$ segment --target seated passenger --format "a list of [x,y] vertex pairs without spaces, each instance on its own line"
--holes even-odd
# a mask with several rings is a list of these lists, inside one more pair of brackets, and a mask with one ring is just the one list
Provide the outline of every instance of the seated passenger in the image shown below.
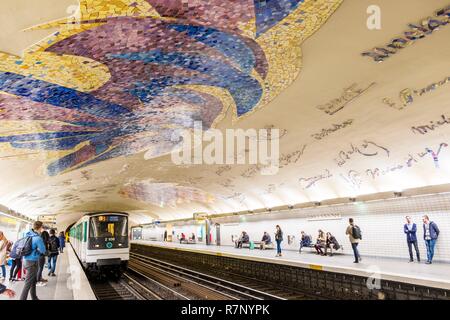
[[243,244],[248,243],[250,242],[248,234],[244,231],[242,231],[241,235],[237,241],[236,246],[238,248],[242,248]]
[[190,241],[195,243],[196,242],[196,238],[194,233],[192,233],[191,238],[188,240],[192,240]]
[[329,232],[327,232],[326,237],[325,256],[327,255],[327,250],[329,247],[330,251],[330,256],[333,256],[333,249],[335,250],[339,250],[340,248],[340,246],[336,238]]
[[318,254],[324,255],[324,253],[322,249],[326,247],[326,240],[325,233],[321,230],[319,228],[317,240],[316,241],[315,248]]
[[260,248],[261,250],[265,250],[267,245],[271,244],[271,239],[270,235],[266,232],[265,231],[261,241]]
[[180,243],[181,245],[181,243],[186,241],[186,237],[184,233],[181,233],[181,235],[180,240],[179,238]]
[[304,231],[301,231],[301,236],[299,252],[300,254],[302,249],[304,247],[309,247],[311,244],[311,236],[306,234]]

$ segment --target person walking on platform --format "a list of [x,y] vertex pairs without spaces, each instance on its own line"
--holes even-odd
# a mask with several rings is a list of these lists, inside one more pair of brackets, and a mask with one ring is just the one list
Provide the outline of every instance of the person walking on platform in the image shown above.
[[277,257],[281,257],[282,256],[281,243],[283,240],[283,233],[279,225],[276,225],[275,239],[277,246]]
[[22,268],[22,258],[17,255],[17,248],[19,243],[20,242],[16,241],[13,246],[10,255],[11,260],[12,258],[12,262],[10,270],[10,276],[9,280],[10,282],[18,280],[17,276],[19,272]]
[[412,247],[414,246],[417,258],[417,261],[420,262],[420,255],[419,251],[417,238],[416,234],[417,230],[417,227],[415,223],[412,223],[411,218],[410,216],[406,216],[406,222],[404,225],[404,233],[406,234],[406,238],[409,252],[410,260],[408,261],[412,262],[414,261],[413,256],[413,252]]
[[349,225],[346,230],[346,235],[348,235],[352,248],[354,255],[355,258],[354,263],[358,263],[362,260],[358,250],[358,245],[360,241],[362,238],[361,234],[361,230],[358,226],[354,224],[354,222],[353,218],[349,218]]
[[62,230],[59,234],[59,238],[58,236],[60,246],[59,249],[60,253],[63,253],[63,250],[65,246],[65,236],[63,231]]
[[434,253],[435,244],[436,244],[440,231],[436,223],[432,221],[430,221],[428,216],[424,214],[423,218],[423,222],[424,238],[427,250],[427,260],[426,264],[431,264],[433,259]]
[[2,273],[2,275],[0,275],[0,280],[2,280],[6,279],[6,271],[7,253],[8,241],[2,231],[0,231],[0,266]]
[[55,273],[57,258],[59,254],[60,243],[58,237],[56,237],[54,228],[53,230],[52,228],[50,231],[50,237],[48,243],[49,243],[48,248],[49,253],[48,260],[48,267],[49,271],[48,275],[51,276],[56,276]]
[[45,265],[46,256],[48,256],[48,248],[49,234],[47,231],[43,230],[41,234],[41,237],[44,243],[46,250],[42,255],[40,255],[38,262],[37,283],[38,286],[45,286],[49,280],[42,278],[42,275]]
[[26,272],[26,278],[25,283],[19,300],[27,300],[29,292],[30,292],[32,300],[39,300],[36,294],[37,275],[39,263],[39,258],[46,253],[47,249],[45,246],[44,242],[40,235],[43,231],[43,223],[39,221],[35,221],[32,230],[26,233],[26,239],[31,236],[31,251],[28,255],[24,256],[24,265]]

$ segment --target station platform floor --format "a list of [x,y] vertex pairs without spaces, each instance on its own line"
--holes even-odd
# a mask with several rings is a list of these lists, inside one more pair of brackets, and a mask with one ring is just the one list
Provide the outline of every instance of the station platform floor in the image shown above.
[[258,249],[251,250],[247,248],[239,249],[229,246],[222,246],[198,244],[182,244],[171,242],[163,242],[139,240],[135,240],[131,243],[147,245],[151,246],[209,254],[249,260],[294,266],[322,271],[334,272],[383,280],[399,282],[415,285],[441,289],[450,290],[450,263],[441,263],[437,262],[429,265],[423,261],[410,263],[408,260],[402,259],[375,257],[368,257],[362,256],[362,261],[357,264],[353,263],[353,256],[341,254],[336,254],[331,257],[316,255],[314,249],[307,248],[303,249],[301,255],[298,251],[288,250],[284,250],[282,257],[275,257],[276,251],[272,249],[263,251]]
[[[40,300],[96,300],[96,298],[78,259],[75,254],[70,244],[67,244],[63,253],[58,255],[55,273],[55,277],[48,276],[48,270],[46,266],[44,267],[43,278],[48,280],[46,286],[37,286],[37,295]],[[7,279],[1,283],[16,292],[16,297],[12,300],[19,300],[24,285],[24,281],[16,281],[12,283],[8,282],[9,274],[9,267],[7,267]],[[4,295],[0,295],[0,300],[9,300]],[[31,299],[30,294],[27,299]]]

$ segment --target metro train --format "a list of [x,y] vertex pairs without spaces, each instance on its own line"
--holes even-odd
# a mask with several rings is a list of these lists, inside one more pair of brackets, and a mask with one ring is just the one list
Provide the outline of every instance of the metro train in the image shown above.
[[86,214],[72,226],[69,232],[69,236],[70,242],[75,252],[89,276],[94,277],[106,277],[110,276],[119,277],[127,268],[129,257],[128,222],[128,214],[120,212],[97,212]]

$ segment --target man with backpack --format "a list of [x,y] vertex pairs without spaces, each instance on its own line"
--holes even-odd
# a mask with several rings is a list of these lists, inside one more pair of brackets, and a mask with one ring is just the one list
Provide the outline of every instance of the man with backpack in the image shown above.
[[43,240],[40,235],[43,230],[43,223],[39,221],[34,221],[32,230],[26,233],[25,238],[18,240],[19,243],[16,250],[17,255],[24,258],[24,267],[26,271],[26,280],[19,300],[27,300],[29,292],[30,293],[32,300],[39,300],[36,294],[36,290],[37,276],[40,257],[46,254],[47,249],[46,248]]
[[354,224],[354,222],[353,218],[349,218],[349,225],[346,230],[346,235],[348,235],[353,250],[354,256],[355,258],[354,263],[358,263],[362,260],[358,250],[358,245],[360,241],[361,240],[362,240],[361,230],[358,226]]
[[59,252],[60,244],[58,237],[56,237],[54,228],[53,230],[52,228],[50,231],[50,237],[48,243],[49,252],[48,263],[48,267],[49,271],[48,275],[51,276],[55,276],[56,263]]

